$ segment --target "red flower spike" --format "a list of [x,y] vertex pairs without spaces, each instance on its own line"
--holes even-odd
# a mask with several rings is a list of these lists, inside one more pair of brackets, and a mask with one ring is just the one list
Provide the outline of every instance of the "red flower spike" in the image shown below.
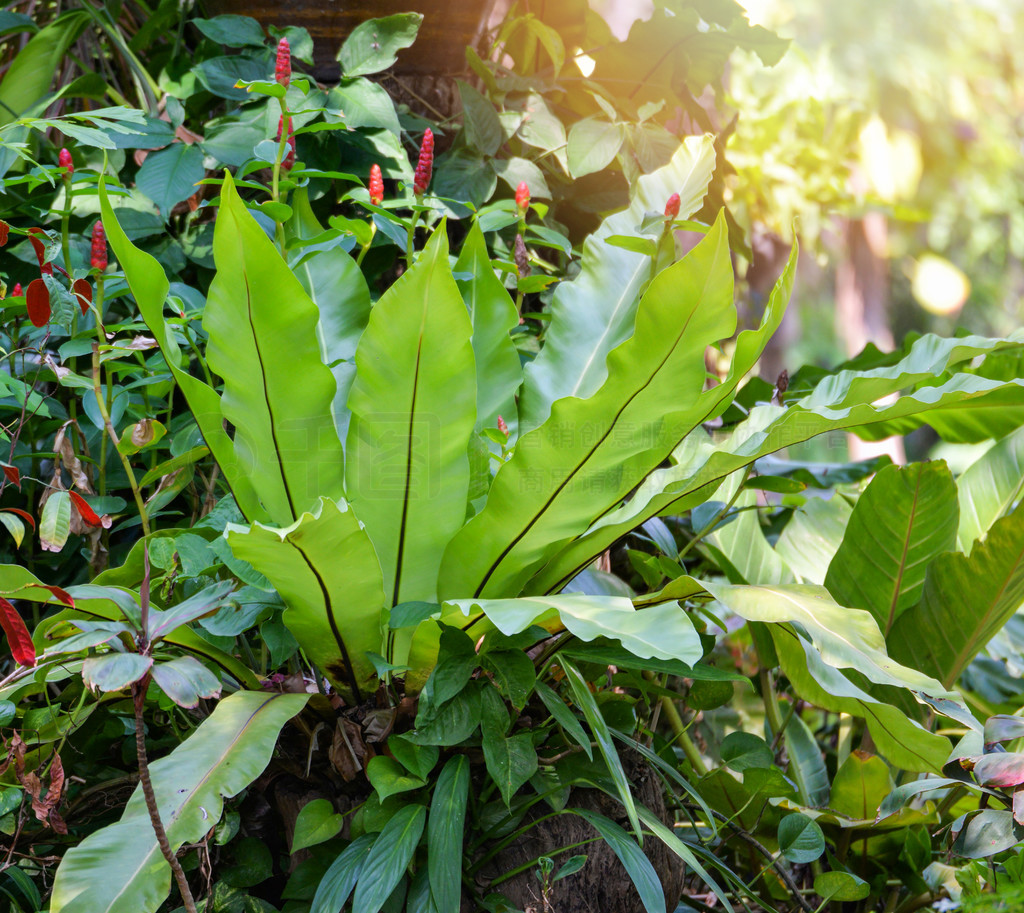
[[287,143],[288,151],[280,166],[285,170],[290,170],[294,164],[295,160],[295,140],[293,136],[288,136]]
[[12,292],[12,296],[15,297],[21,296],[23,293],[22,284],[19,282],[14,285]]
[[108,263],[107,244],[105,234],[102,222],[98,221],[93,226],[91,237],[91,250],[90,267],[102,272],[106,270]]
[[72,283],[72,292],[78,302],[83,315],[85,315],[88,311],[93,299],[93,292],[90,283],[85,278],[79,278]]
[[67,176],[70,176],[74,171],[74,167],[71,154],[66,148],[62,148],[59,153],[58,162],[59,166],[65,168]]
[[382,203],[384,196],[384,191],[382,174],[378,164],[373,164],[370,170],[368,190],[370,202],[378,206]]
[[51,313],[50,295],[42,278],[31,281],[26,291],[26,300],[29,318],[35,327],[44,327],[49,321]]
[[429,128],[425,130],[414,177],[414,194],[419,197],[425,192],[429,185],[432,175],[432,171],[434,148],[434,140],[432,132]]
[[6,245],[9,235],[9,224],[0,219],[0,247]]
[[290,46],[287,38],[281,38],[278,44],[275,69],[275,80],[279,83],[287,87],[290,83],[291,71]]
[[674,219],[678,217],[680,210],[681,201],[678,193],[673,193],[667,200],[664,214],[667,219]]
[[507,437],[509,434],[509,430],[507,424],[501,415],[497,415],[497,427],[500,433]]
[[9,601],[0,596],[0,625],[7,637],[15,661],[20,665],[32,668],[36,663],[36,655],[34,645],[24,621]]
[[526,181],[519,183],[515,195],[515,200],[517,208],[523,213],[529,208],[530,202],[530,192]]

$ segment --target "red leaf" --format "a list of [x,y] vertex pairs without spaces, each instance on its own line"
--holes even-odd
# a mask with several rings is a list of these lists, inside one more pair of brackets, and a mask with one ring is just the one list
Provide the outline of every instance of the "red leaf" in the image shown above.
[[0,247],[1,247],[7,244],[9,233],[9,224],[1,220],[0,221]]
[[61,603],[71,608],[75,607],[74,599],[64,590],[56,586],[41,584],[30,584],[27,586],[46,589]]
[[81,495],[73,491],[69,492],[72,502],[84,521],[91,526],[102,526],[101,518],[97,515]]
[[20,489],[20,472],[16,467],[4,464],[2,466],[3,473],[7,480]]
[[35,327],[43,327],[49,322],[51,311],[49,291],[42,279],[34,279],[29,285],[26,291],[26,300],[29,318]]
[[85,315],[88,311],[93,299],[93,291],[89,281],[83,278],[78,278],[72,285],[72,291],[78,301],[82,314]]
[[29,512],[16,508],[4,508],[3,511],[13,513],[29,523],[34,531],[36,526],[34,517]]
[[36,657],[34,645],[25,623],[9,601],[0,597],[0,625],[7,637],[14,658],[17,663],[24,666],[31,667],[35,665]]
[[39,265],[41,273],[46,274],[53,274],[53,268],[52,263],[45,262],[45,246],[42,241],[32,235],[39,234],[43,234],[44,230],[37,227],[27,229],[31,233],[29,239],[35,251]]

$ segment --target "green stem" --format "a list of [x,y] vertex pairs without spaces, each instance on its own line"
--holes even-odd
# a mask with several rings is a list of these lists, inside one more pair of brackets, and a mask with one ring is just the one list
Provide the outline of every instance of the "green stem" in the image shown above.
[[[278,150],[272,170],[272,185],[271,194],[273,202],[280,202],[280,190],[279,186],[282,163],[286,154],[288,135],[290,131],[290,119],[285,98],[281,96],[279,100],[281,111],[281,127]],[[275,218],[275,236],[282,255],[285,256],[285,241],[283,223]]]
[[122,454],[117,448],[119,441],[110,418],[110,413],[105,402],[100,383],[100,369],[98,344],[94,343],[92,360],[93,374],[93,391],[104,422],[105,429],[117,452],[128,479],[139,514],[144,536],[149,536],[150,528],[146,507],[129,460],[126,455]]
[[664,695],[660,700],[662,711],[666,721],[682,748],[688,762],[698,776],[702,777],[708,773],[708,769],[699,751],[687,733],[687,727],[684,723],[673,700]]
[[411,268],[415,253],[415,230],[419,215],[419,211],[415,209],[410,220],[407,233],[407,247],[406,254],[407,268]]
[[362,245],[356,260],[357,267],[361,267],[362,262],[371,246],[376,233],[376,224],[371,217],[370,226],[370,238],[366,244]]
[[712,530],[734,505],[743,490],[743,485],[752,472],[753,466],[749,465],[746,469],[743,478],[730,499],[681,550],[677,559],[680,564],[687,553]]

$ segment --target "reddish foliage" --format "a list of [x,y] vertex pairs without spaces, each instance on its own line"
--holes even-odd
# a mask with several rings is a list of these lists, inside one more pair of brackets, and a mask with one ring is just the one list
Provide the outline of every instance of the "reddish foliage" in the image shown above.
[[72,286],[72,291],[78,301],[82,314],[86,314],[93,299],[93,291],[90,283],[85,278],[80,278],[75,280]]
[[49,321],[51,313],[50,294],[42,278],[31,281],[26,292],[26,300],[29,318],[35,327],[44,327]]
[[73,504],[84,521],[91,526],[102,526],[102,520],[89,505],[81,495],[73,491],[69,492]]
[[13,657],[19,665],[31,667],[35,665],[36,659],[35,648],[27,628],[21,617],[10,602],[0,596],[0,625],[7,637]]

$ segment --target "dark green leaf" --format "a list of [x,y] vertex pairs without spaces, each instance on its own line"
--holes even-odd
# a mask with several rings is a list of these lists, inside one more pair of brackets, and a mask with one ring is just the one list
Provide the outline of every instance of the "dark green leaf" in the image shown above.
[[223,14],[210,19],[198,18],[190,19],[191,24],[198,28],[202,33],[212,40],[227,47],[243,47],[247,46],[262,47],[266,43],[261,25],[254,19],[244,15]]
[[423,805],[410,805],[402,808],[390,819],[378,836],[369,852],[355,888],[353,899],[353,913],[378,913],[401,880],[418,844],[424,828],[427,810]]
[[463,112],[463,127],[468,145],[484,155],[494,155],[503,141],[503,131],[493,104],[477,90],[461,80],[457,81]]
[[462,850],[470,779],[469,762],[465,755],[456,755],[447,762],[439,775],[431,803],[427,829],[429,853],[427,862],[431,894],[438,913],[458,913],[461,899]]
[[592,825],[613,850],[628,873],[641,898],[647,913],[665,913],[664,895],[661,883],[651,863],[638,846],[621,827],[603,816],[592,811],[574,808],[573,813],[582,817]]
[[337,813],[328,799],[315,799],[302,806],[295,822],[291,850],[292,854],[330,839],[340,832],[345,817]]
[[764,740],[750,733],[742,732],[734,732],[726,736],[721,745],[721,754],[722,760],[732,771],[741,772],[754,768],[767,768],[771,766],[774,760],[772,751]]
[[825,842],[823,833],[815,821],[802,814],[791,814],[781,820],[778,830],[779,851],[790,861],[797,863],[808,863],[817,860],[825,850]]
[[633,796],[609,729],[584,678],[572,663],[563,658],[561,663],[576,702],[583,713],[606,764],[610,775],[638,840],[642,843],[642,834]]
[[318,887],[312,903],[310,913],[336,913],[343,908],[358,880],[374,843],[378,836],[376,833],[368,833],[358,837],[343,851],[325,873]]
[[345,77],[349,78],[381,72],[396,63],[398,50],[411,46],[415,40],[423,17],[421,13],[403,13],[362,22],[348,35],[337,56]]
[[505,698],[518,710],[523,710],[536,683],[536,675],[532,660],[523,652],[519,650],[485,652],[481,658],[482,666],[493,674],[494,681]]
[[174,206],[197,192],[197,183],[205,177],[202,152],[198,146],[174,143],[165,149],[149,154],[135,178],[138,189],[155,202],[166,220]]
[[869,883],[851,873],[839,871],[831,871],[818,874],[814,880],[814,891],[826,901],[855,901],[867,898],[872,890]]

